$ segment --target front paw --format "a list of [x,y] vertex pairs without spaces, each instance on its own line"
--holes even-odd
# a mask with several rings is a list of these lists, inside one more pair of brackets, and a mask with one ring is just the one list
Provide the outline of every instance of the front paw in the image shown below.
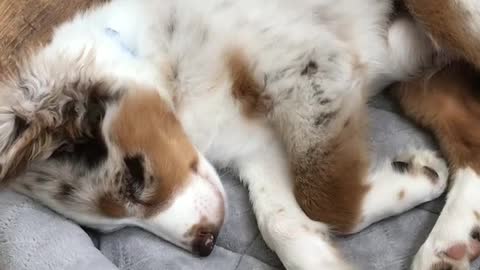
[[261,226],[262,233],[269,246],[276,252],[287,270],[353,270],[342,258],[340,254],[335,248],[329,238],[327,227],[321,223],[313,221],[304,216],[300,218],[298,215],[290,215],[286,213],[279,213],[270,217]]
[[[460,243],[454,244],[448,248],[436,248],[428,243],[425,243],[416,255],[413,262],[411,270],[469,270],[469,263],[465,255],[466,255],[467,245]],[[451,255],[456,258],[450,258]]]
[[478,257],[480,253],[480,228],[475,228],[470,232],[469,240],[465,241],[457,241],[449,240],[447,236],[442,237],[441,235],[432,235],[423,245],[415,257],[412,266],[412,270],[470,270],[470,262]]

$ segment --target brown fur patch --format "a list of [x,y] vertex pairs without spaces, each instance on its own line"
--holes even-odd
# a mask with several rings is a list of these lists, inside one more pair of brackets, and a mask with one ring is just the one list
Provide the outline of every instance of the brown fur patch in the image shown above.
[[480,114],[479,76],[471,66],[463,63],[456,63],[446,67],[432,76],[428,76],[395,86],[392,92],[399,102],[404,112],[422,126],[431,129],[439,142],[442,150],[453,169],[472,167],[476,172],[480,172],[480,126],[479,122]]
[[362,201],[369,188],[364,182],[369,166],[366,144],[364,119],[366,119],[365,112],[361,111],[354,116],[327,145],[320,145],[311,149],[304,155],[292,161],[293,172],[295,179],[295,195],[300,206],[311,219],[324,222],[331,226],[336,233],[349,233],[360,222]]
[[239,101],[242,107],[242,111],[246,117],[251,118],[257,117],[266,114],[270,109],[270,100],[269,96],[262,93],[264,88],[255,78],[251,70],[248,58],[245,55],[241,50],[237,49],[229,52],[226,56],[226,64],[232,83],[232,94],[235,99]]
[[139,90],[134,94],[126,96],[121,102],[119,111],[112,125],[113,138],[127,157],[142,153],[145,158],[146,167],[150,168],[154,181],[149,187],[145,187],[151,195],[146,198],[142,198],[146,207],[145,215],[149,217],[166,205],[175,193],[187,184],[189,174],[193,172],[192,164],[196,163],[198,159],[197,153],[185,134],[181,125],[172,111],[155,91]]
[[398,198],[399,200],[403,200],[405,196],[405,190],[401,190],[398,194]]
[[119,218],[126,217],[127,215],[127,211],[125,207],[122,202],[116,200],[114,196],[108,194],[104,194],[98,199],[97,206],[101,213],[107,216],[108,217],[115,218]]
[[478,211],[474,211],[474,215],[476,219],[480,221],[480,213]]
[[469,24],[472,23],[473,12],[477,12],[476,17],[480,18],[478,11],[468,10],[460,1],[448,0],[405,0],[406,5],[415,18],[421,22],[426,30],[430,33],[434,40],[442,45],[452,49],[480,68],[480,38],[477,33],[473,33]]

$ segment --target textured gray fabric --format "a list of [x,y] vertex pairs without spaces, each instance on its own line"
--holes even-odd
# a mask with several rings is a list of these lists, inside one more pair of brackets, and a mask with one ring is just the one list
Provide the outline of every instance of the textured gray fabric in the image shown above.
[[118,269],[95,248],[89,236],[78,226],[24,196],[12,192],[4,191],[0,193],[0,270],[113,270]]
[[[278,270],[283,269],[277,257],[267,248],[258,231],[246,190],[231,173],[225,171],[220,173],[226,189],[229,203],[228,215],[216,248],[209,258],[197,258],[140,229],[128,228],[114,233],[103,235],[88,230],[90,237],[80,227],[42,207],[23,196],[9,192],[0,193],[0,270],[46,269],[99,270],[121,269],[130,270],[191,270],[211,269],[226,270]],[[353,236],[335,238],[338,245],[346,258],[360,270],[406,270],[413,255],[427,236],[441,209],[443,202],[442,198],[433,202],[422,205],[402,215],[380,222]],[[435,147],[428,136],[419,131],[396,113],[395,107],[383,97],[373,99],[370,105],[371,131],[371,148],[375,160],[381,160],[394,155],[406,147],[429,148]],[[479,269],[479,262],[471,269]]]

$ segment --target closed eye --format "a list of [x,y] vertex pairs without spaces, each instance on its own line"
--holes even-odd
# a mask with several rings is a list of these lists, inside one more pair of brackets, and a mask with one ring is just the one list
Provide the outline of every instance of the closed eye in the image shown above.
[[129,173],[132,178],[138,181],[143,181],[144,179],[144,175],[145,173],[143,163],[144,163],[143,156],[139,155],[135,155],[133,156],[129,156],[124,158],[124,162],[127,167]]

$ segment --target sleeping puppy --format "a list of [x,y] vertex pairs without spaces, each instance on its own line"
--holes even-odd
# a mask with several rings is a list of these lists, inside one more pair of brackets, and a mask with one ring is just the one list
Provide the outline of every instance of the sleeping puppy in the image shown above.
[[263,238],[289,270],[351,269],[338,253],[329,239],[329,232],[348,234],[356,232],[379,220],[399,213],[439,196],[445,189],[448,171],[444,161],[432,152],[414,149],[405,151],[377,166],[370,166],[366,130],[366,99],[393,81],[405,79],[430,64],[433,48],[430,41],[409,18],[393,16],[393,0],[264,0],[203,0],[115,0],[100,7],[79,15],[56,30],[52,42],[25,59],[0,86],[0,176],[2,184],[36,199],[61,214],[81,224],[106,231],[128,226],[138,226],[198,255],[208,256],[211,252],[225,215],[225,195],[213,164],[235,168],[248,189]]
[[439,269],[466,270],[470,269],[469,261],[478,257],[480,253],[480,129],[478,121],[480,117],[480,102],[478,94],[480,86],[480,2],[473,0],[447,0],[443,1],[423,0],[406,0],[405,4],[432,41],[439,57],[452,62],[446,65],[437,65],[427,70],[426,74],[415,79],[395,86],[392,92],[406,114],[419,124],[433,132],[450,166],[451,174],[451,182],[446,204],[434,228],[413,261],[413,270],[434,270]]

